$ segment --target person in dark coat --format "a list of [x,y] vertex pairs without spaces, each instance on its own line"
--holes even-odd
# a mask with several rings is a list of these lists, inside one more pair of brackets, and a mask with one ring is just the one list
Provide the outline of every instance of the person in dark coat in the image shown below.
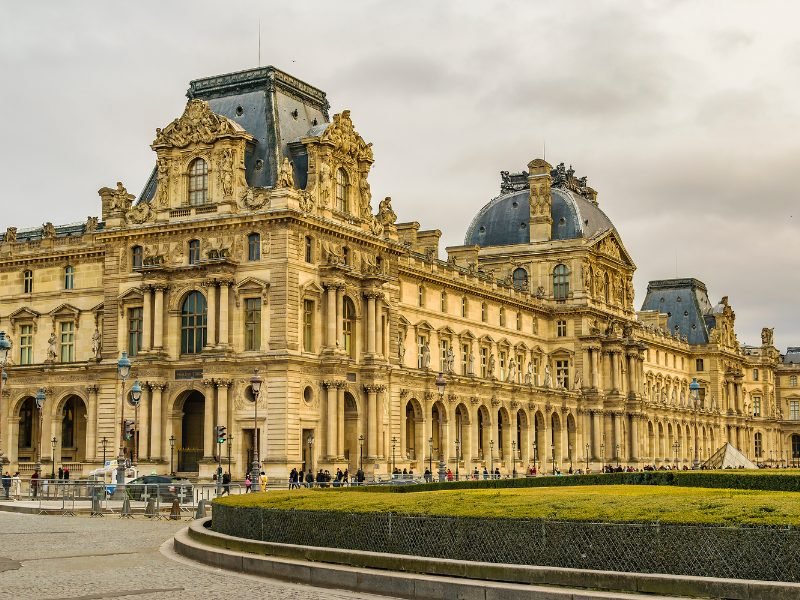
[[35,499],[38,495],[39,481],[40,477],[39,470],[35,470],[35,471],[31,477],[31,483],[30,483],[32,491],[32,495]]
[[58,469],[57,475],[57,479],[59,480],[63,479],[63,468],[60,466]]
[[2,477],[2,484],[4,491],[6,499],[10,499],[11,477],[10,473],[7,470]]
[[63,473],[63,477],[65,480],[69,480],[70,474],[69,468],[68,467],[64,467]]
[[308,488],[313,488],[314,482],[314,476],[313,472],[309,469],[309,471],[307,472],[305,481]]

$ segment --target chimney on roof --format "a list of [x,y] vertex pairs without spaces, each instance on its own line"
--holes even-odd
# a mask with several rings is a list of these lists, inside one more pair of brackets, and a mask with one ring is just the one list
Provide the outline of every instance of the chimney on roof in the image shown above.
[[530,241],[535,242],[550,241],[552,232],[551,197],[551,190],[552,178],[551,174],[552,166],[543,159],[535,159],[528,163],[530,196],[530,215],[529,219]]

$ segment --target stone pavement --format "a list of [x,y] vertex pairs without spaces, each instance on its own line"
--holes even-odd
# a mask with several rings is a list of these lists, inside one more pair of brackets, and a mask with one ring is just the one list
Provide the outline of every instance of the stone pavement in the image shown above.
[[378,599],[382,597],[297,585],[227,572],[192,563],[173,554],[171,537],[180,529],[185,528],[188,522],[154,521],[140,517],[128,520],[109,515],[103,518],[44,516],[2,512],[0,516],[0,599],[33,600],[53,600],[57,599],[94,600],[126,598],[138,600],[159,600],[177,598],[229,599],[245,597],[257,591],[257,598],[288,600],[323,600]]

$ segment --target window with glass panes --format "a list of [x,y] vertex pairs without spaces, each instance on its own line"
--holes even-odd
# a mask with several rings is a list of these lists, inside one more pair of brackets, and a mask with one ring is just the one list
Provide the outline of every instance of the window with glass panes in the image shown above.
[[21,325],[20,330],[20,364],[23,365],[33,364],[33,325]]
[[344,350],[350,358],[355,358],[356,343],[356,314],[354,302],[349,298],[345,296],[343,303],[343,326]]
[[754,369],[753,372],[753,379],[754,381],[758,381],[759,379],[759,371],[758,369]]
[[440,301],[440,308],[441,312],[447,312],[447,296],[446,292],[442,292],[441,294]]
[[24,293],[28,294],[32,294],[33,284],[33,274],[31,270],[25,270],[23,276],[23,289]]
[[189,168],[189,174],[188,203],[191,205],[201,205],[206,203],[208,191],[208,167],[205,160],[198,158],[193,161]]
[[311,236],[305,236],[305,263],[313,263],[313,242]]
[[792,400],[789,402],[790,414],[790,420],[800,420],[800,400]]
[[60,361],[65,363],[68,362],[74,362],[75,358],[75,339],[74,335],[75,327],[75,323],[71,321],[60,322]]
[[461,317],[466,319],[467,315],[467,299],[468,298],[464,297],[461,300]]
[[303,347],[305,352],[313,352],[314,310],[314,300],[305,299],[303,304],[304,308],[303,317]]
[[696,359],[696,371],[701,372],[699,371],[704,371],[704,359]]
[[188,245],[189,253],[188,260],[189,264],[197,264],[200,260],[200,240],[191,240]]
[[424,335],[419,335],[418,338],[418,368],[423,369],[423,361],[424,349],[428,338]]
[[488,348],[480,348],[480,369],[481,369],[480,373],[482,378],[486,378],[487,374],[488,358]]
[[256,233],[252,233],[248,235],[248,261],[256,261],[260,260],[261,256],[261,245],[260,234]]
[[567,299],[569,292],[569,279],[568,270],[565,265],[561,264],[556,266],[553,272],[553,289],[554,299],[558,301],[563,301]]
[[761,416],[761,397],[759,396],[753,396],[753,415],[756,416]]
[[64,273],[64,290],[70,290],[74,289],[74,278],[75,270],[73,266],[66,266]]
[[755,457],[760,458],[762,455],[763,448],[762,445],[762,435],[759,431],[754,434]]
[[793,387],[796,387],[797,385],[797,376],[795,375],[791,375],[789,378],[789,385]]
[[556,360],[556,380],[559,387],[568,388],[569,382],[569,360]]
[[137,356],[142,347],[143,315],[143,307],[135,307],[128,309],[128,355],[132,357]]
[[539,358],[532,358],[532,385],[538,385],[539,360]]
[[499,316],[499,324],[501,327],[505,327],[506,323],[505,309],[501,307],[500,309]]
[[461,351],[462,349],[462,374],[467,376],[468,372],[469,352],[470,347],[469,344],[462,344]]
[[247,298],[245,301],[245,351],[256,351],[260,350],[261,342],[261,309],[262,303],[260,298]]
[[418,289],[418,306],[422,307],[423,305],[424,307],[425,295],[425,291],[423,286],[419,284]]
[[516,358],[517,366],[517,374],[515,382],[520,383],[522,382],[524,362],[524,355],[518,354]]
[[142,246],[134,246],[131,250],[131,264],[133,269],[141,268],[143,265],[143,250]]
[[445,339],[440,339],[440,371],[444,371],[444,366],[447,361],[447,357],[448,349],[450,348],[450,344],[449,340]]
[[522,316],[521,312],[518,311],[516,314],[516,328],[518,331],[522,329]]
[[347,174],[344,169],[339,168],[336,172],[336,184],[335,188],[336,208],[339,211],[345,213],[349,213],[349,182]]
[[199,354],[205,345],[207,333],[207,305],[205,297],[198,291],[193,291],[185,298],[181,311],[181,354]]
[[487,307],[486,303],[482,303],[481,308],[481,318],[482,322],[486,322],[487,318]]
[[557,337],[567,337],[567,324],[566,320],[557,320]]
[[506,366],[506,361],[507,355],[505,351],[501,351],[499,355],[499,361],[500,373],[499,373],[501,381],[505,381],[506,377],[506,372],[505,374]]

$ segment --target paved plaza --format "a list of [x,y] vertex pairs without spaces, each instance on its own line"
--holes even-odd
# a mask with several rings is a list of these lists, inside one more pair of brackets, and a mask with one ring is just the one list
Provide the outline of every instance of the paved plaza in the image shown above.
[[0,512],[0,599],[35,600],[71,599],[82,600],[133,598],[140,600],[179,598],[227,599],[244,597],[256,591],[259,598],[302,599],[328,599],[381,598],[338,590],[326,590],[226,572],[192,563],[173,554],[171,539],[175,532],[187,526],[187,522],[153,521],[140,517],[130,520],[110,516],[101,518],[44,516]]

